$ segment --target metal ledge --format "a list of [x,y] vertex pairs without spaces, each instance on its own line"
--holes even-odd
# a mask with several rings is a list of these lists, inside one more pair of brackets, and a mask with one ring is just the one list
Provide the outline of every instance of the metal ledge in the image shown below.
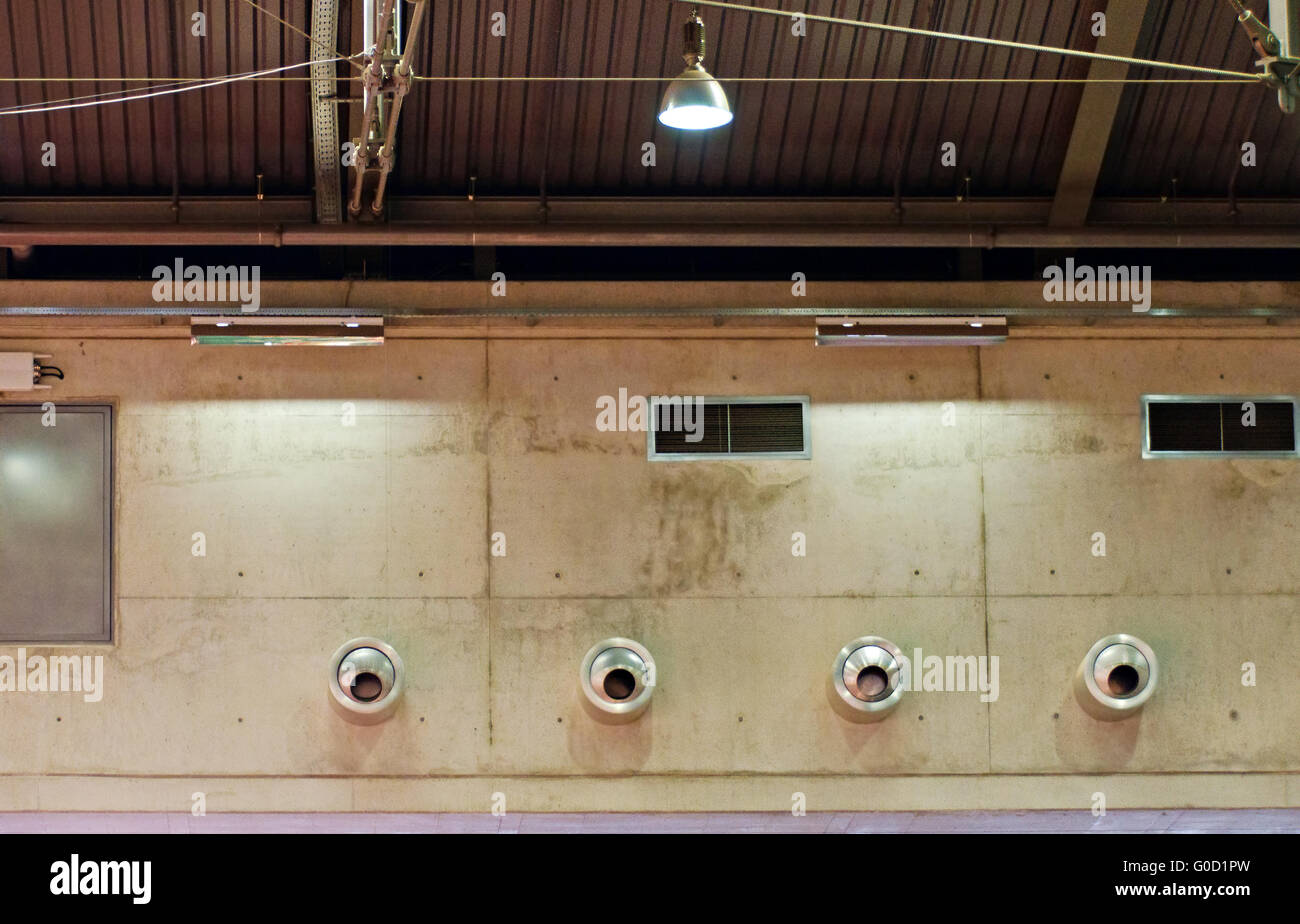
[[287,246],[782,246],[1010,248],[1131,247],[1173,248],[1203,247],[1300,248],[1300,200],[1186,200],[1176,203],[1153,200],[1100,200],[1093,205],[1091,225],[1077,228],[1049,228],[1050,199],[904,200],[901,215],[892,199],[841,199],[666,197],[628,198],[573,197],[548,199],[546,222],[542,222],[537,199],[522,197],[476,199],[427,197],[392,201],[388,223],[323,226],[311,224],[313,200],[306,196],[257,199],[250,197],[203,197],[181,200],[182,224],[168,197],[116,198],[0,198],[0,246],[60,245],[219,244]]
[[[1042,281],[966,282],[818,282],[814,298],[790,298],[788,283],[780,280],[672,281],[515,281],[506,297],[492,297],[488,281],[263,280],[260,288],[261,316],[376,316],[415,319],[425,323],[471,319],[517,319],[533,324],[548,319],[663,319],[732,330],[769,322],[806,324],[810,341],[817,316],[875,317],[996,315],[1013,319],[1014,328],[1029,323],[1139,325],[1154,327],[1176,319],[1229,320],[1240,324],[1281,326],[1300,317],[1300,282],[1164,282],[1156,289],[1150,312],[1136,313],[1126,304],[1044,302]],[[0,318],[184,318],[230,312],[231,303],[155,302],[150,280],[14,280],[0,280]]]
[[404,246],[496,247],[524,246],[595,247],[746,247],[1005,248],[1300,249],[1300,235],[1294,227],[1187,227],[1120,226],[1059,229],[1036,226],[996,226],[797,224],[754,226],[735,224],[664,225],[660,224],[518,224],[478,225],[430,224],[345,225],[267,224],[197,225],[116,224],[110,227],[91,224],[0,224],[0,247],[44,246],[211,245],[244,246]]

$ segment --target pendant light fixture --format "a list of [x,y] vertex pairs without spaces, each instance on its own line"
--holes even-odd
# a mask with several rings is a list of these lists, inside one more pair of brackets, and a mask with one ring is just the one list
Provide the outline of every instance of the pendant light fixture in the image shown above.
[[705,47],[705,28],[696,8],[692,7],[691,17],[685,25],[683,54],[687,67],[667,88],[662,101],[658,118],[661,123],[668,127],[686,130],[708,130],[729,124],[734,118],[725,93],[717,80],[704,69]]

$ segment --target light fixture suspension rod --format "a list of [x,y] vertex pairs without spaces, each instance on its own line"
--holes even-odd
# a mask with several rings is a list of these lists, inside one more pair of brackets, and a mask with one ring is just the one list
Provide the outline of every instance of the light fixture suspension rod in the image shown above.
[[[369,150],[371,129],[376,113],[383,83],[382,62],[383,49],[376,44],[366,46],[367,64],[363,74],[363,88],[365,104],[361,126],[362,134],[358,145],[353,193],[349,206],[349,213],[354,217],[360,213],[364,179],[370,161]],[[382,42],[388,30],[395,0],[385,0],[380,17],[377,41]],[[366,0],[367,14],[372,10],[374,0]]]
[[395,137],[404,100],[411,86],[411,62],[427,0],[416,0],[407,36],[402,45],[401,57],[395,72],[395,89],[392,107],[387,124],[387,134],[379,155],[381,171],[371,207],[374,214],[381,215],[388,178],[393,168]]
[[706,43],[704,26],[698,15],[698,10],[692,5],[690,17],[684,25],[684,38],[683,55],[688,66],[702,64],[706,56]]
[[[811,21],[939,39],[946,39],[1013,49],[1107,61],[1144,67],[1161,68],[1222,76],[1240,77],[1263,80],[1260,74],[1122,56],[999,39],[834,17],[797,11],[793,12],[730,2],[726,0],[689,0],[692,6],[706,6],[729,10],[771,15],[790,19],[797,15]],[[688,2],[688,0],[668,0],[675,3]]]
[[397,69],[398,73],[405,76],[411,73],[414,49],[427,5],[427,0],[415,0],[415,5],[405,37],[402,39],[401,56]]

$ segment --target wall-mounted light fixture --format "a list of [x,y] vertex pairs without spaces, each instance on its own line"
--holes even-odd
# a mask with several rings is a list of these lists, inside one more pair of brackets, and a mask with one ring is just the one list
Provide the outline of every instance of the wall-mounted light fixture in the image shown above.
[[376,638],[362,637],[347,642],[335,651],[329,662],[328,677],[331,704],[344,719],[355,724],[369,725],[380,723],[392,715],[400,702],[404,688],[404,670],[402,660],[392,646]]
[[998,344],[1006,341],[1008,329],[1006,317],[955,316],[951,317],[878,317],[819,317],[816,322],[815,342],[819,346],[972,346]]
[[645,646],[631,639],[616,637],[600,641],[588,651],[581,664],[579,673],[580,687],[590,714],[602,722],[625,722],[637,719],[647,708],[657,685],[655,661]]
[[706,48],[704,24],[693,7],[691,17],[685,25],[683,57],[687,65],[686,69],[671,82],[663,97],[658,118],[667,127],[688,130],[708,130],[729,124],[734,118],[725,93],[718,82],[703,66]]
[[903,696],[902,653],[897,645],[881,637],[863,636],[842,647],[835,660],[829,677],[832,693],[831,702],[841,714],[853,721],[874,722],[884,718],[897,708]]
[[307,345],[320,346],[369,346],[382,345],[384,341],[384,320],[379,317],[278,317],[240,316],[191,317],[191,345],[234,345],[279,346]]
[[1093,645],[1082,661],[1076,673],[1074,687],[1076,698],[1086,712],[1101,721],[1115,721],[1128,718],[1136,714],[1155,692],[1158,677],[1156,655],[1148,644],[1134,636],[1126,634],[1114,634],[1101,639]]

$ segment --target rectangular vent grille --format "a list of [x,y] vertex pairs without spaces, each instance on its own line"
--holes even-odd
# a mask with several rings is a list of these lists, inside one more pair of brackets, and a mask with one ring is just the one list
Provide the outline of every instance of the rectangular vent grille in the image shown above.
[[737,458],[810,459],[809,418],[809,397],[687,397],[683,399],[654,396],[651,400],[651,424],[648,435],[648,459],[659,461],[712,460]]
[[1162,396],[1143,396],[1142,403],[1144,458],[1179,457],[1215,457],[1300,458],[1300,449],[1297,445],[1297,399],[1289,396],[1232,397],[1224,396]]

